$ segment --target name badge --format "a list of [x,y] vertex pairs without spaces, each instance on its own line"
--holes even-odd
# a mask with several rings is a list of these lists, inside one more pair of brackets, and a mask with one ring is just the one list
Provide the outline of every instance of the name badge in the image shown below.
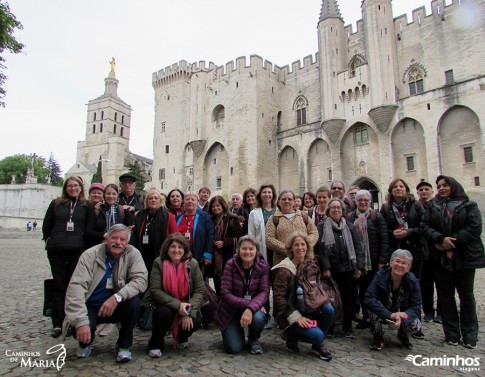
[[247,294],[245,296],[244,294],[244,299],[249,300],[251,300],[251,296]]
[[106,282],[106,289],[113,289],[113,282],[112,277],[109,277]]
[[74,222],[70,221],[69,220],[66,224],[66,231],[70,232],[74,231]]
[[185,235],[184,235],[187,240],[190,240],[191,239],[191,235],[190,232],[185,232]]
[[149,242],[149,236],[147,235],[143,235],[142,239],[142,243],[144,244],[148,244]]

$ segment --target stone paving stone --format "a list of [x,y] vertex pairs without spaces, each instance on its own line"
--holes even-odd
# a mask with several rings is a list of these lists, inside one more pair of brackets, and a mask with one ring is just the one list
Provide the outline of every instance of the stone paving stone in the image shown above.
[[[238,355],[228,355],[223,351],[220,331],[212,323],[208,329],[198,330],[189,340],[189,349],[182,351],[171,348],[172,338],[167,338],[167,349],[161,359],[153,360],[147,356],[147,345],[151,332],[135,330],[133,350],[133,361],[128,364],[117,364],[115,360],[114,345],[116,341],[116,333],[106,337],[97,337],[93,345],[93,354],[89,359],[81,360],[75,357],[76,343],[74,339],[54,339],[49,336],[51,326],[49,317],[42,317],[43,293],[43,280],[50,277],[50,271],[43,243],[40,239],[40,235],[8,233],[0,232],[0,282],[2,306],[0,317],[0,376],[64,376],[75,377],[144,375],[149,376],[195,376],[199,377],[234,376],[330,376],[334,377],[365,376],[424,376],[428,377],[469,376],[483,376],[485,369],[485,270],[477,271],[475,284],[476,290],[477,309],[482,331],[479,336],[479,349],[473,350],[445,345],[441,325],[433,323],[423,325],[426,340],[411,340],[415,347],[411,352],[400,349],[394,332],[386,329],[384,350],[372,353],[368,348],[372,338],[369,330],[355,330],[357,338],[353,340],[341,338],[340,328],[335,329],[335,338],[327,340],[327,345],[334,355],[332,362],[321,361],[310,352],[310,345],[301,343],[299,353],[291,354],[286,351],[278,329],[264,330],[261,342],[265,352],[261,355],[251,355],[246,351]],[[65,344],[67,355],[64,365],[60,373],[52,368],[21,367],[19,363],[11,362],[5,354],[6,350],[21,351],[39,351],[45,356],[46,349],[61,343]],[[451,367],[418,367],[403,359],[409,354],[434,357],[458,355],[462,357],[481,357],[481,371],[464,373]]]

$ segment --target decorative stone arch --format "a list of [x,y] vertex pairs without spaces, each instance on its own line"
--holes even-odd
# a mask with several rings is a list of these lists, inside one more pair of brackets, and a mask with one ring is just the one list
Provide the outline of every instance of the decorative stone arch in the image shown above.
[[[183,164],[184,168],[183,181],[182,187],[186,188],[189,186],[193,187],[195,174],[194,167],[194,152],[192,147],[190,143],[187,143],[184,148],[183,157]],[[187,190],[188,192],[193,190]]]
[[478,117],[474,111],[464,106],[458,105],[452,107],[445,112],[438,123],[438,144],[440,160],[440,172],[443,174],[462,178],[464,186],[476,186],[476,177],[483,181],[485,168],[484,159],[485,161],[482,133],[482,128]]
[[221,128],[224,126],[225,116],[225,109],[223,105],[219,104],[213,109],[212,114],[212,122],[216,124],[214,125],[219,128],[220,126]]
[[377,183],[371,178],[367,176],[359,176],[349,187],[353,186],[357,186],[361,189],[363,189],[367,190],[371,193],[372,197],[372,206],[375,210],[379,210],[380,209],[380,205],[379,194],[380,190],[378,187]]
[[278,164],[279,186],[280,190],[287,188],[292,190],[296,193],[300,192],[299,191],[299,160],[297,151],[291,146],[286,146],[279,155],[278,160]]
[[204,164],[202,178],[203,176],[203,186],[208,186],[211,190],[216,191],[229,190],[229,159],[228,154],[224,146],[220,142],[215,142],[208,150],[204,159]]
[[364,56],[361,54],[355,54],[351,59],[349,62],[348,66],[349,74],[349,78],[355,77],[356,73],[356,68],[365,64],[366,64],[366,60]]
[[403,83],[408,84],[409,95],[414,95],[419,94],[424,92],[424,79],[427,75],[427,71],[425,67],[421,63],[413,62],[406,70],[403,75]]
[[311,145],[308,151],[308,159],[307,157],[308,165],[308,191],[315,192],[321,185],[329,185],[332,179],[332,173],[331,169],[332,165],[331,156],[331,152],[329,144],[324,140],[318,137]]
[[391,136],[392,161],[393,165],[393,176],[403,177],[408,182],[418,182],[423,178],[427,178],[428,173],[427,159],[427,155],[424,132],[422,125],[416,120],[412,118],[403,118],[393,128]]
[[303,125],[307,123],[306,116],[306,110],[308,106],[308,100],[305,96],[300,94],[296,98],[293,103],[293,110],[295,111],[296,117],[296,125],[298,126]]
[[349,182],[354,181],[363,174],[366,174],[379,183],[381,167],[380,160],[380,153],[378,139],[376,131],[368,124],[361,122],[356,122],[346,130],[341,139],[340,144],[341,178],[344,182]]

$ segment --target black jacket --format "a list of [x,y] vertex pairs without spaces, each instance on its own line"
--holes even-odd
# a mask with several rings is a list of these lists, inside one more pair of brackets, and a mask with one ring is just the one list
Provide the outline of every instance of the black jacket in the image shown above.
[[[371,212],[367,217],[367,229],[372,266],[373,270],[377,270],[378,264],[387,264],[389,261],[390,255],[388,230],[386,221],[380,213],[372,209]],[[348,214],[347,217],[353,224],[358,216],[357,209]]]
[[481,239],[482,225],[482,220],[480,211],[476,203],[472,201],[467,201],[455,208],[452,216],[451,231],[445,231],[443,225],[441,215],[441,210],[442,202],[434,202],[429,204],[423,220],[423,230],[428,240],[433,244],[440,244],[445,237],[452,237],[457,239],[454,243],[456,247],[454,255],[455,257],[455,267],[458,269],[485,268],[485,258],[484,247]]

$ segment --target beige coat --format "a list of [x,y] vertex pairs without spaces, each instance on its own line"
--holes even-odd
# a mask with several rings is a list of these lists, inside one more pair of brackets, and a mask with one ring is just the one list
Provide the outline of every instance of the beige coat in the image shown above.
[[[285,217],[283,213],[278,208],[274,215],[270,217],[266,225],[266,247],[274,251],[273,258],[273,265],[277,264],[287,257],[287,254],[285,245],[287,237],[294,231],[300,231],[309,235],[311,248],[306,253],[313,259],[313,247],[318,240],[318,232],[317,228],[311,219],[307,219],[309,223],[305,224],[301,210],[296,210],[296,214],[291,220]],[[277,228],[274,224],[273,217],[278,217],[279,219]]]
[[[86,305],[86,302],[102,279],[106,271],[106,246],[104,243],[95,246],[85,251],[80,257],[66,292],[64,329],[69,325],[77,328],[84,325],[89,325],[88,313]],[[114,292],[122,296],[124,300],[130,299],[146,290],[148,274],[144,262],[140,253],[135,247],[128,245],[119,258],[113,268],[113,284]]]

